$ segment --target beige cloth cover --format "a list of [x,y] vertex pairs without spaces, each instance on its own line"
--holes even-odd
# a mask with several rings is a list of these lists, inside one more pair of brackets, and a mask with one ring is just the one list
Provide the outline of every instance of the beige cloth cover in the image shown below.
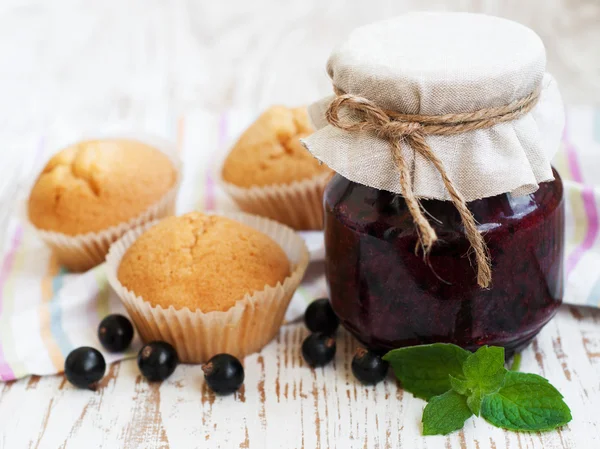
[[[540,100],[532,111],[519,119],[484,129],[451,136],[427,136],[427,142],[442,161],[450,178],[460,193],[469,201],[509,192],[516,196],[536,192],[540,183],[553,179],[550,161],[558,148],[564,124],[563,106],[556,82],[545,70],[546,58],[544,46],[538,35],[523,25],[497,17],[465,13],[412,13],[356,29],[331,55],[327,65],[327,71],[334,86],[346,93],[366,98],[382,108],[408,114],[436,115],[474,111],[484,108],[506,105],[529,94],[537,87],[541,87]],[[348,179],[364,185],[401,194],[398,172],[393,161],[389,143],[371,133],[353,133],[341,130],[327,123],[324,114],[334,96],[330,96],[310,106],[309,115],[317,131],[302,141],[314,156]],[[439,174],[431,164],[403,144],[404,157],[410,169],[416,197],[450,200]]]

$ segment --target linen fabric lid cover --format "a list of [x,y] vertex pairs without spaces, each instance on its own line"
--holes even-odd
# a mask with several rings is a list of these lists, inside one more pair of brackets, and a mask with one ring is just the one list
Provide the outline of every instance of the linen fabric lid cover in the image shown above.
[[[540,183],[554,179],[549,162],[558,149],[564,124],[563,106],[556,82],[545,70],[546,58],[544,46],[538,35],[527,27],[505,19],[486,15],[463,13],[412,13],[356,29],[329,57],[327,71],[335,87],[342,92],[368,99],[381,108],[405,114],[437,115],[477,111],[484,108],[505,106],[540,89],[539,99],[533,110],[515,120],[497,124],[491,127],[449,136],[427,135],[426,141],[444,165],[446,172],[459,192],[469,201],[509,192],[516,196],[536,192]],[[398,172],[393,160],[389,142],[370,132],[345,131],[328,124],[324,114],[335,96],[329,96],[309,107],[309,115],[317,132],[302,141],[315,157],[349,180],[379,189],[402,194]],[[430,162],[403,143],[402,152],[407,165],[411,168],[413,188],[416,197],[446,200],[450,198],[439,173]]]

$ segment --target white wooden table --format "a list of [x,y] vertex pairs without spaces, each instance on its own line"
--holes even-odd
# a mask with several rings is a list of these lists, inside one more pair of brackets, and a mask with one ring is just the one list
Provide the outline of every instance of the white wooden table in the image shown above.
[[62,376],[34,377],[0,386],[0,421],[2,428],[0,447],[8,449],[25,447],[46,448],[193,448],[221,447],[226,448],[458,448],[462,449],[507,448],[592,448],[600,446],[598,407],[600,403],[600,311],[563,306],[555,318],[523,354],[522,370],[546,376],[564,395],[573,412],[573,422],[559,431],[544,433],[513,433],[494,428],[481,419],[469,419],[463,430],[446,437],[421,437],[420,419],[425,402],[403,392],[392,377],[375,387],[364,387],[354,380],[349,366],[356,343],[346,332],[339,333],[336,359],[332,365],[314,370],[307,367],[300,354],[300,344],[308,332],[301,323],[284,326],[278,338],[259,353],[245,358],[245,385],[235,396],[217,397],[207,389],[200,366],[183,365],[163,384],[150,384],[142,378],[134,360],[113,364],[97,392],[74,389]]
[[[275,0],[214,2],[141,0],[106,0],[102,2],[4,0],[0,6],[0,165],[49,129],[54,133],[95,127],[117,121],[133,128],[162,126],[194,108],[264,107],[275,102],[302,104],[330,91],[323,65],[332,46],[352,27],[410,9],[463,9],[489,12],[515,18],[535,28],[547,43],[550,67],[557,77],[568,101],[600,102],[600,54],[592,43],[600,41],[600,7],[594,0],[478,1],[357,1]],[[206,388],[199,366],[181,366],[167,382],[150,385],[141,377],[132,359],[112,366],[97,393],[73,389],[62,376],[34,377],[0,385],[0,448],[212,448],[456,448],[467,449],[600,447],[598,408],[600,401],[600,310],[562,306],[557,316],[523,354],[522,370],[545,375],[563,393],[573,412],[573,423],[559,431],[541,434],[506,433],[479,420],[470,420],[462,431],[447,437],[420,437],[420,416],[425,403],[403,392],[392,378],[374,388],[359,386],[348,369],[355,343],[345,332],[340,334],[335,364],[315,371],[303,365],[299,345],[307,333],[301,324],[284,325],[277,340],[245,361],[246,383],[237,395],[218,399]]]

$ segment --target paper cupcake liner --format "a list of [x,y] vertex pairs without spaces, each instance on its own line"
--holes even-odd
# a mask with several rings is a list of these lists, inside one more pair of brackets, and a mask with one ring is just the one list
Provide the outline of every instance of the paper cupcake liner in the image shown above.
[[126,138],[143,142],[153,146],[168,156],[171,160],[177,172],[177,179],[173,186],[160,200],[132,219],[101,231],[73,236],[56,232],[43,230],[35,227],[28,219],[28,214],[24,210],[24,217],[42,240],[51,248],[60,264],[75,272],[86,271],[103,262],[112,243],[118,239],[129,230],[143,225],[149,222],[172,215],[175,211],[177,196],[181,179],[181,162],[173,145],[165,140],[152,136],[136,134],[122,134],[96,135],[86,138]]
[[294,182],[290,184],[259,187],[244,188],[225,182],[218,172],[217,177],[220,185],[242,210],[254,214],[270,218],[298,230],[319,230],[323,228],[323,195],[325,188],[333,173],[324,173],[309,179]]
[[223,215],[252,227],[267,235],[279,244],[289,259],[292,270],[291,274],[275,286],[266,286],[263,290],[248,294],[236,302],[234,306],[226,311],[214,311],[205,313],[199,310],[193,311],[187,308],[177,310],[172,306],[167,309],[158,306],[154,306],[122,285],[118,279],[118,268],[123,256],[136,239],[156,223],[149,223],[128,232],[112,245],[106,259],[107,279],[124,304],[143,341],[163,340],[168,342],[174,346],[181,361],[187,363],[203,363],[218,353],[228,353],[240,358],[258,351],[274,338],[282,324],[285,312],[294,293],[301,281],[309,261],[309,254],[303,239],[295,233],[292,229],[268,219],[243,213],[223,213]]

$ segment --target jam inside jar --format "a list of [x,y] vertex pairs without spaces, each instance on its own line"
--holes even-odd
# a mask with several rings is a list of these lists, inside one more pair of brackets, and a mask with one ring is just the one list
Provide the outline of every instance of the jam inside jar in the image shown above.
[[492,259],[492,286],[483,290],[476,284],[476,269],[467,256],[470,247],[458,212],[450,201],[425,200],[421,202],[438,237],[426,263],[421,252],[416,253],[417,235],[403,196],[351,182],[337,173],[325,191],[325,216],[326,274],[330,290],[332,306],[343,324],[356,338],[370,349],[381,352],[400,347],[438,342],[449,342],[471,350],[483,345],[504,346],[507,356],[524,348],[553,316],[562,302],[563,288],[564,207],[562,181],[554,170],[555,181],[542,183],[535,193],[519,197],[504,194],[471,202],[468,206],[485,238]]

